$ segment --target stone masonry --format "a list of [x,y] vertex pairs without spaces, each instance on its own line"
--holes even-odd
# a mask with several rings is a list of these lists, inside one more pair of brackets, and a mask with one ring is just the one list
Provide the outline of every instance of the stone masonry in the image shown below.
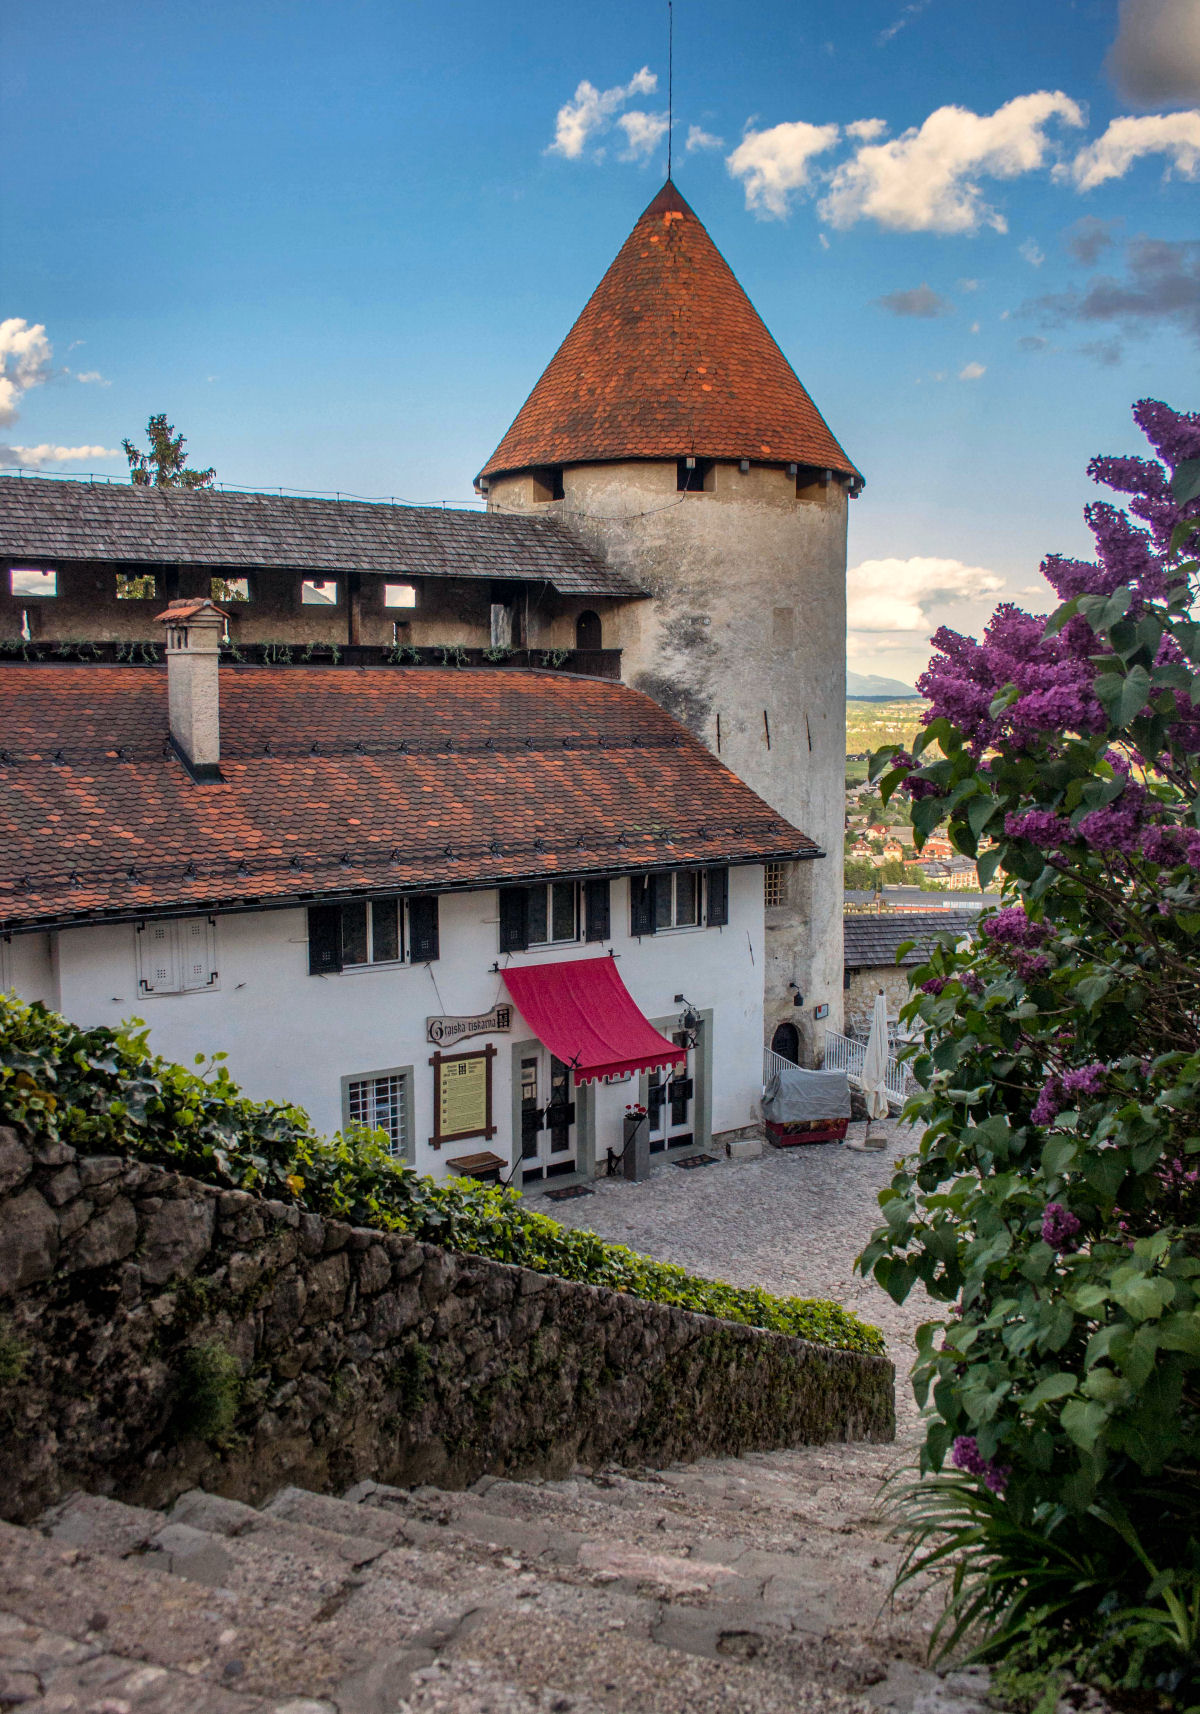
[[831,1440],[890,1440],[894,1423],[892,1363],[807,1343],[423,1244],[403,1234],[357,1229],[241,1192],[221,1191],[138,1162],[78,1157],[62,1144],[28,1148],[14,1131],[0,1128],[0,1355],[6,1456],[0,1469],[0,1515],[23,1522],[77,1487],[156,1507],[197,1485],[255,1503],[288,1481],[331,1493],[359,1480],[461,1486],[486,1473],[564,1475],[579,1463],[644,1464]]

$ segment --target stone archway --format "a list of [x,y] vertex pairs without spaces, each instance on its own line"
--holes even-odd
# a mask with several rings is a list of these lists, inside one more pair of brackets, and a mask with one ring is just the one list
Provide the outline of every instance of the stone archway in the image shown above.
[[798,1028],[790,1022],[783,1022],[776,1027],[771,1042],[771,1051],[793,1064],[799,1065],[800,1040]]

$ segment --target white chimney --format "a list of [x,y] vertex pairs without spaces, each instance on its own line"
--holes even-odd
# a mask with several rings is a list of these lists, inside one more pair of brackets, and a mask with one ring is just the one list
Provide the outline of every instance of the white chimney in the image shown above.
[[226,615],[208,599],[172,601],[167,611],[159,615],[159,621],[165,625],[168,678],[169,724],[172,742],[195,779],[204,780],[219,779],[220,739],[218,674],[220,644],[225,631]]

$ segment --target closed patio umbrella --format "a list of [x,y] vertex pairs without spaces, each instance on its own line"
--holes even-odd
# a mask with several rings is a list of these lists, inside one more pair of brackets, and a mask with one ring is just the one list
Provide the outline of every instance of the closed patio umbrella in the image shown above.
[[884,992],[880,989],[875,1000],[870,1031],[864,1057],[862,1073],[862,1087],[867,1113],[866,1146],[882,1148],[885,1142],[882,1138],[876,1143],[871,1140],[871,1121],[886,1117],[889,1108],[886,1086],[888,1058],[887,1006]]

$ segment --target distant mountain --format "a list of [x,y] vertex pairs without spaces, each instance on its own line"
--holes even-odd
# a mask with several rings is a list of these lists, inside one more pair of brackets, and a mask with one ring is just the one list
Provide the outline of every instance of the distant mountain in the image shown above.
[[846,693],[848,698],[896,698],[915,697],[918,693],[914,688],[900,681],[876,675],[863,675],[848,671]]

